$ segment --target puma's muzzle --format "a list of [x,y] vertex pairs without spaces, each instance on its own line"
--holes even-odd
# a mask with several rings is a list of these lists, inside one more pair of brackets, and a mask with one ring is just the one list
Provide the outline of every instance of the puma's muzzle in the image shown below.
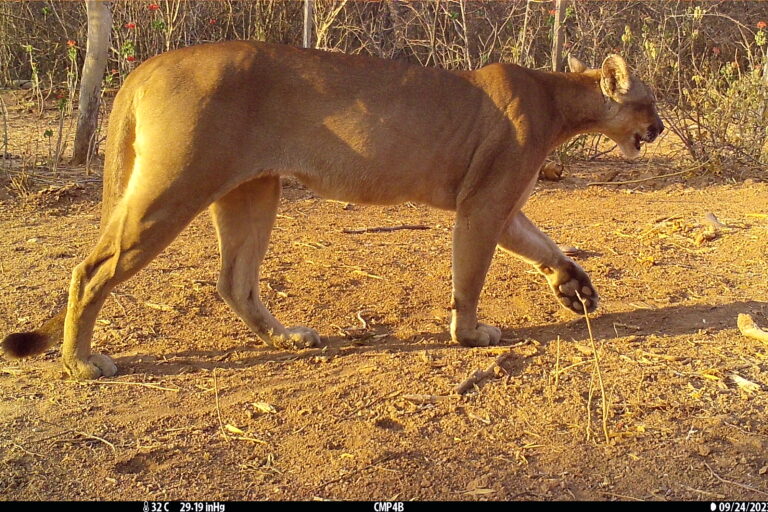
[[642,139],[645,142],[651,143],[664,131],[664,127],[663,122],[658,118],[655,123],[650,126],[649,127],[645,135]]

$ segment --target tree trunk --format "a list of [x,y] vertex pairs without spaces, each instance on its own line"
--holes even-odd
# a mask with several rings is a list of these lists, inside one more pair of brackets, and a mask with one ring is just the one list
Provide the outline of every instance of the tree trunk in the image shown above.
[[314,12],[314,0],[304,0],[304,7],[303,12],[304,16],[303,35],[303,48],[312,48],[313,44]]
[[106,67],[111,37],[112,20],[109,2],[88,0],[86,4],[88,25],[86,55],[83,67],[79,95],[78,119],[73,152],[72,164],[82,164],[86,162],[92,149],[97,125],[101,86]]
[[564,28],[563,23],[565,16],[565,12],[567,0],[555,0],[555,12],[553,30],[552,63],[552,70],[558,72],[564,71],[563,47],[564,43]]

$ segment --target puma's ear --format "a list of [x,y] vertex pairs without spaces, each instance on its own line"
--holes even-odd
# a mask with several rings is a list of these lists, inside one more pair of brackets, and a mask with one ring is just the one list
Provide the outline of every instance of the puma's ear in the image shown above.
[[587,66],[581,61],[575,57],[569,55],[568,60],[568,65],[570,72],[577,73],[581,73],[587,70]]
[[628,93],[631,84],[630,73],[626,63],[623,58],[617,55],[609,55],[602,64],[600,85],[604,94],[612,99],[617,100],[623,95]]

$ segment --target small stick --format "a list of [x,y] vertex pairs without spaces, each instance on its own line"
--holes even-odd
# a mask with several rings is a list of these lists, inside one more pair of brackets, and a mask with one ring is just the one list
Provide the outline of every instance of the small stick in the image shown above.
[[222,435],[227,441],[229,444],[230,438],[226,433],[224,425],[222,418],[219,400],[218,386],[217,381],[216,372],[216,368],[214,368],[213,373],[214,385],[215,397],[215,401],[218,418],[220,425],[220,431]]
[[725,479],[721,477],[716,473],[714,471],[705,461],[704,465],[709,469],[711,473],[715,478],[721,482],[726,484],[735,485],[746,490],[752,491],[765,496],[768,496],[768,493],[764,492],[760,490],[737,482]]
[[391,398],[400,394],[400,391],[394,391],[386,395],[378,397],[367,403],[360,406],[347,415],[347,419],[354,417],[358,412],[362,410],[378,403],[384,400]]
[[558,334],[556,344],[556,362],[554,374],[554,388],[557,389],[559,382],[559,377],[561,372],[560,369],[560,337]]
[[270,445],[270,443],[266,441],[259,439],[251,437],[243,436],[232,436],[231,439],[242,440],[252,442],[265,445]]
[[703,494],[704,495],[708,495],[718,499],[722,500],[726,498],[726,496],[718,493],[714,493],[707,491],[702,490],[691,487],[684,484],[679,484],[681,487],[689,491]]
[[497,366],[501,367],[501,363],[507,358],[513,355],[511,351],[498,356],[485,370],[477,370],[464,381],[454,388],[454,393],[461,395],[463,394],[480,382],[485,379],[493,376],[495,367]]
[[11,441],[11,444],[29,455],[35,456],[38,457],[43,457],[43,456],[37,453],[29,451],[21,445],[15,442]]
[[361,473],[380,464],[389,461],[399,456],[397,455],[388,455],[377,460],[362,468],[353,470],[345,474],[338,478],[325,482],[321,484],[315,488],[315,493],[334,483],[336,483],[346,479],[353,475]]
[[354,230],[350,229],[346,229],[342,230],[342,233],[347,234],[361,234],[365,233],[386,232],[390,232],[400,230],[426,230],[431,228],[425,225],[399,225],[401,226],[383,227],[372,227]]
[[739,314],[737,320],[737,324],[740,331],[744,336],[755,339],[764,343],[768,343],[768,332],[760,329],[749,314]]
[[146,383],[127,381],[109,381],[95,380],[93,381],[86,381],[78,382],[79,385],[116,385],[137,386],[160,390],[167,391],[176,392],[180,392],[180,389],[176,388],[168,388],[152,384]]
[[623,181],[594,182],[587,183],[587,186],[604,185],[617,185],[632,184],[639,183],[647,181],[680,175],[691,171],[690,168],[682,171],[671,173],[639,179]]

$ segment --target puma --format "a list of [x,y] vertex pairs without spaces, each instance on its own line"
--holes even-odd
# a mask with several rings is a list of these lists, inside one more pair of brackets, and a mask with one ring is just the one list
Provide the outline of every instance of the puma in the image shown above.
[[498,344],[501,330],[477,321],[478,298],[497,244],[540,270],[562,305],[577,313],[597,307],[599,298],[587,275],[521,212],[535,184],[541,164],[552,149],[577,134],[597,131],[613,139],[626,157],[638,157],[642,142],[652,142],[663,130],[651,89],[631,74],[623,58],[613,54],[598,69],[589,69],[573,58],[570,73],[541,72],[509,64],[493,64],[475,71],[455,72],[366,57],[253,42],[226,42],[184,48],[152,58],[131,73],[116,97],[109,123],[105,162],[103,204],[100,237],[93,251],[73,270],[67,308],[35,331],[8,335],[2,345],[6,355],[19,358],[43,352],[63,336],[62,360],[69,375],[79,380],[115,375],[117,368],[107,356],[91,353],[90,344],[95,320],[109,292],[151,262],[202,209],[210,208],[222,257],[218,291],[225,301],[268,346],[305,348],[321,342],[316,331],[303,327],[286,328],[267,310],[259,297],[259,267],[264,257],[280,197],[280,175],[292,175],[323,197],[350,202],[388,204],[413,201],[456,212],[453,242],[452,340],[473,347]]

